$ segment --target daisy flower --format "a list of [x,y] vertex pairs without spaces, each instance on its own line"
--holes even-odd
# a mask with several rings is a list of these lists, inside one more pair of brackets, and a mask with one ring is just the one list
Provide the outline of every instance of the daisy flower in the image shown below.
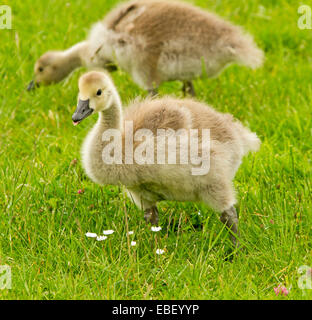
[[156,254],[161,255],[165,252],[163,249],[157,249],[156,252]]
[[97,237],[97,234],[95,233],[88,232],[84,235],[86,235],[86,237],[95,238]]
[[97,236],[96,239],[98,241],[102,241],[108,238],[105,236]]
[[151,229],[151,231],[156,232],[160,231],[160,230],[163,228],[159,227],[152,226]]
[[105,235],[109,235],[114,233],[114,230],[104,230],[103,233]]

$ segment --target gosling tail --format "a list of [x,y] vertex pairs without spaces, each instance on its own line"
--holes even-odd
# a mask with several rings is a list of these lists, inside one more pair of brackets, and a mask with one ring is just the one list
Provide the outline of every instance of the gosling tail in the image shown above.
[[247,128],[242,125],[239,121],[234,122],[237,128],[238,132],[240,136],[240,140],[241,142],[243,155],[247,154],[249,152],[253,152],[258,151],[261,145],[261,141],[258,137],[256,133],[252,132]]

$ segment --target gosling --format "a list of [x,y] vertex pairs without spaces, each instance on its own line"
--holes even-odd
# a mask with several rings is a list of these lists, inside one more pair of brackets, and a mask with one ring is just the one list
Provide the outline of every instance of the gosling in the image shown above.
[[[144,100],[132,102],[123,113],[120,97],[110,77],[104,72],[92,71],[81,76],[79,80],[79,91],[77,108],[72,117],[75,126],[91,114],[98,113],[99,117],[97,122],[87,135],[82,147],[82,164],[87,175],[95,182],[102,185],[108,184],[125,186],[129,197],[144,213],[145,220],[153,224],[158,224],[158,217],[157,202],[165,200],[203,202],[222,214],[220,219],[231,231],[232,240],[237,246],[238,218],[234,205],[236,201],[232,181],[244,155],[251,151],[257,151],[261,143],[256,134],[251,132],[229,114],[223,114],[202,103],[189,99],[179,99],[168,97],[158,99],[149,97]],[[203,129],[210,130],[209,144],[204,144],[204,134],[198,134],[198,155],[202,154],[202,163],[209,152],[210,168],[203,174],[199,173],[199,161],[195,169],[193,163],[178,161],[170,165],[169,161],[155,164],[150,159],[156,159],[162,151],[169,158],[169,143],[170,137],[180,137],[183,130],[188,134],[184,138],[190,136],[194,128],[203,133]],[[183,138],[173,147],[180,160],[189,150],[189,145],[185,146]],[[165,144],[156,151],[161,129],[166,131]],[[132,162],[133,150],[135,155],[141,154],[138,162]],[[121,150],[111,140],[112,136],[118,142]],[[148,158],[147,153],[153,155]]]
[[223,20],[214,14],[202,10],[189,4],[173,1],[151,0],[137,0],[122,4],[110,12],[104,19],[93,26],[87,40],[79,43],[64,51],[51,51],[43,54],[35,64],[34,73],[34,79],[28,86],[29,90],[40,85],[47,85],[61,81],[75,69],[82,66],[89,68],[105,68],[111,71],[116,70],[116,65],[131,75],[134,82],[152,94],[156,94],[158,86],[165,81],[179,80],[183,81],[183,92],[195,95],[192,79],[203,76],[215,77],[228,65],[235,63],[249,67],[253,69],[259,67],[263,60],[263,52],[256,45],[251,36],[243,32],[241,28]]

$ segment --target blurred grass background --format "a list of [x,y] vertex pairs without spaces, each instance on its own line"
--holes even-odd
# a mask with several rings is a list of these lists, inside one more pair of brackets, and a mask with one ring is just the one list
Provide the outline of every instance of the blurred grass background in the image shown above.
[[[76,104],[78,77],[86,70],[80,69],[65,81],[51,87],[41,88],[29,94],[24,89],[32,77],[34,61],[48,49],[64,49],[84,39],[91,25],[103,17],[118,1],[97,1],[25,0],[3,2],[11,6],[13,14],[13,30],[0,30],[0,265],[8,264],[12,269],[12,290],[0,290],[0,299],[312,299],[311,290],[299,290],[297,282],[299,278],[298,267],[302,265],[312,266],[311,165],[312,132],[311,127],[312,73],[312,30],[301,30],[297,28],[298,7],[306,2],[281,0],[277,1],[262,0],[248,1],[229,0],[217,1],[197,0],[193,3],[239,25],[252,34],[267,56],[264,67],[255,71],[233,65],[215,79],[195,80],[195,88],[198,98],[223,112],[230,112],[259,135],[263,143],[260,151],[245,158],[235,180],[239,204],[241,241],[247,249],[233,259],[229,258],[231,246],[229,237],[214,211],[199,204],[164,202],[159,206],[162,230],[154,235],[146,225],[141,212],[125,198],[120,188],[111,186],[99,187],[87,178],[80,165],[80,146],[87,132],[96,121],[96,117],[90,118],[77,127],[72,127],[71,116]],[[128,75],[120,71],[111,74],[125,105],[138,96],[147,94],[132,82]],[[162,85],[159,93],[181,96],[181,82],[173,82]],[[105,229],[114,229],[115,233],[100,243],[83,235],[88,231],[100,234]],[[273,290],[280,283],[291,290],[287,297],[276,297]],[[160,256],[155,254],[155,248],[166,248],[165,254]],[[127,239],[126,229],[134,231],[134,235]],[[129,247],[129,240],[137,241],[137,247]],[[84,194],[77,194],[78,189],[84,189]]]

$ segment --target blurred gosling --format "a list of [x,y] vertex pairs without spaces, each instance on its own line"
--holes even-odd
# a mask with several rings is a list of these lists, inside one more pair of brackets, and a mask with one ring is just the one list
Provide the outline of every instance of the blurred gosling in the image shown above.
[[165,81],[179,80],[183,81],[183,92],[195,95],[192,79],[203,76],[215,77],[226,67],[233,63],[243,65],[254,69],[262,65],[263,59],[263,51],[258,48],[250,35],[245,33],[241,28],[230,23],[213,14],[183,2],[155,0],[137,0],[122,4],[107,14],[104,19],[93,26],[87,40],[79,43],[64,51],[50,51],[42,55],[35,64],[33,81],[29,84],[28,89],[32,89],[36,86],[56,83],[62,80],[78,67],[84,66],[88,68],[100,67],[113,71],[118,66],[131,75],[134,82],[152,94],[156,94],[158,86]]

